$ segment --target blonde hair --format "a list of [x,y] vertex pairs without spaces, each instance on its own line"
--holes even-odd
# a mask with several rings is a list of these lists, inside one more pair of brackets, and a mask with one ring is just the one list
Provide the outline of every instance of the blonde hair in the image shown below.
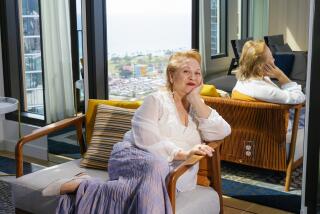
[[263,66],[266,59],[265,56],[266,45],[265,42],[261,41],[252,41],[252,40],[246,42],[243,47],[241,56],[240,58],[239,67],[238,71],[236,75],[238,80],[245,80],[253,77],[258,78],[256,77],[260,78],[263,77]]
[[171,81],[170,80],[170,75],[174,73],[181,65],[186,59],[195,59],[200,65],[201,63],[201,57],[200,53],[196,50],[195,49],[191,49],[191,50],[184,51],[180,51],[173,54],[169,57],[169,61],[167,66],[166,73],[167,80],[166,85],[167,89],[171,91],[173,90],[173,85]]

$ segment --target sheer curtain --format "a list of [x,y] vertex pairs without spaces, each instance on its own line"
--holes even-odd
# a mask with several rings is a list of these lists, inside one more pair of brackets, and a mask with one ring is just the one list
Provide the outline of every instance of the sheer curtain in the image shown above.
[[206,35],[205,16],[205,4],[203,0],[200,0],[199,3],[199,42],[199,51],[202,57],[202,61],[201,66],[203,76],[205,77],[207,70],[206,61],[207,63],[207,58],[205,40]]
[[46,118],[48,124],[71,116],[74,114],[74,101],[73,86],[72,71],[71,52],[70,29],[69,0],[41,0],[41,23],[42,27],[43,55],[45,90],[45,96]]
[[249,34],[255,39],[261,39],[263,40],[264,35],[268,35],[269,17],[269,0],[251,0],[249,4],[250,4],[250,25],[249,29],[250,33]]

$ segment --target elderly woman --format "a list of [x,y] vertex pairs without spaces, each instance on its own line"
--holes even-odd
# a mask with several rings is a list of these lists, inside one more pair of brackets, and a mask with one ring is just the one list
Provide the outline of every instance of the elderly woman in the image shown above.
[[[65,195],[61,196],[57,212],[63,213],[80,209],[84,213],[93,209],[100,213],[122,213],[129,210],[139,213],[171,213],[171,208],[166,190],[165,178],[174,166],[176,161],[185,160],[194,154],[212,156],[212,148],[201,142],[205,140],[219,140],[229,135],[231,130],[229,125],[216,111],[205,104],[199,94],[203,81],[200,67],[201,57],[196,50],[174,53],[170,58],[167,68],[167,88],[152,94],[146,97],[141,107],[137,109],[132,120],[132,129],[126,133],[122,142],[116,144],[113,149],[109,163],[108,170],[110,180],[106,182],[89,179],[87,175],[80,174],[68,181],[59,181],[49,186],[43,191],[44,195],[71,193],[77,191],[75,198]],[[196,165],[179,178],[177,185],[177,191],[190,191],[196,187],[198,165]],[[159,202],[159,194],[163,199],[162,203]]]
[[[262,101],[281,104],[297,104],[305,102],[305,96],[300,85],[290,80],[274,63],[274,59],[269,48],[268,48],[264,42],[260,41],[247,41],[242,50],[237,77],[238,81],[233,89],[231,97],[234,99],[250,101]],[[295,152],[295,157],[301,157],[303,154],[304,121],[305,112],[305,108],[302,108],[300,114],[297,137],[297,140]],[[287,136],[286,134],[287,152],[289,149],[291,139],[293,119],[294,117],[294,112],[290,109],[290,116],[288,121]],[[280,87],[271,81],[271,77],[279,81]]]
[[[250,100],[257,100],[275,103],[286,104],[294,104],[303,103],[305,100],[305,96],[301,90],[301,86],[296,83],[291,81],[274,63],[274,59],[269,48],[268,48],[264,42],[260,41],[247,41],[244,46],[242,52],[240,59],[240,65],[237,74],[237,83],[233,89],[232,98]],[[270,78],[274,78],[278,80],[280,87],[273,83]]]

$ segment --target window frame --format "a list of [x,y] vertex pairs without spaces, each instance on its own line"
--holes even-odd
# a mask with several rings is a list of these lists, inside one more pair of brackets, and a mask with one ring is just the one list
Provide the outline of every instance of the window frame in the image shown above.
[[[220,14],[224,14],[225,15],[220,15],[220,19],[219,20],[221,24],[220,25],[220,47],[224,47],[224,51],[225,52],[214,55],[212,55],[211,48],[211,28],[210,31],[210,51],[211,59],[216,59],[226,57],[228,56],[228,0],[220,0],[220,6],[219,11],[220,9]],[[211,17],[210,19],[210,28],[211,26]],[[211,8],[210,10],[210,18],[211,16]],[[210,7],[211,5],[211,0],[210,2]],[[222,1],[223,3],[223,4],[221,3]]]
[[[94,1],[85,1],[86,19],[86,33],[87,59],[87,69],[85,72],[88,77],[88,83],[89,95],[87,99],[108,99],[109,94],[108,85],[108,76],[107,51],[107,28],[106,23],[107,21],[106,0],[98,0]],[[199,49],[199,2],[196,0],[192,0],[191,25],[191,47],[195,49]]]
[[[3,63],[3,68],[4,90],[5,96],[15,98],[19,100],[21,110],[24,105],[23,88],[22,64],[21,45],[20,20],[19,13],[19,1],[4,0],[0,2],[0,13],[4,15],[0,17],[1,32],[1,36]],[[34,114],[27,112],[21,111],[21,122],[29,124],[37,125],[42,126],[46,124],[45,116]],[[11,112],[13,113],[5,114],[5,118],[9,120],[18,121],[18,112]],[[41,20],[39,17],[39,21],[41,24]]]
[[[22,71],[23,73],[21,42],[22,38],[20,24],[20,0],[4,0],[0,2],[0,14],[4,14],[0,16],[1,36],[1,42],[3,62],[4,95],[8,97],[19,99],[20,109],[24,109],[23,107],[25,103],[23,90],[24,88]],[[43,65],[43,60],[41,60],[43,84],[44,115],[41,115],[28,112],[22,111],[20,117],[22,122],[28,124],[40,126],[45,126],[47,123],[46,119],[45,96],[44,90],[45,90],[44,72]],[[71,49],[72,59],[78,59],[79,51],[77,46],[78,38],[77,32],[75,32],[76,28],[76,0],[68,0],[70,4]],[[18,112],[13,112],[5,115],[6,120],[19,121]],[[39,4],[39,14],[41,51],[43,54],[41,20],[41,2],[38,0]],[[73,78],[77,78],[79,65],[76,64],[75,60],[72,60]],[[41,58],[44,56],[41,53]]]

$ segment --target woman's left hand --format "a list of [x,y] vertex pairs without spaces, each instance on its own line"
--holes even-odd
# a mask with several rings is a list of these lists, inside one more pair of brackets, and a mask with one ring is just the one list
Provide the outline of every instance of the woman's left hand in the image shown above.
[[205,144],[198,144],[194,146],[188,153],[187,159],[188,158],[195,154],[200,155],[209,155],[207,156],[212,157],[214,150],[214,149],[209,146]]
[[192,89],[187,96],[187,100],[191,103],[195,101],[196,99],[197,101],[199,97],[200,99],[200,92],[203,86],[203,82],[201,82],[200,85]]

